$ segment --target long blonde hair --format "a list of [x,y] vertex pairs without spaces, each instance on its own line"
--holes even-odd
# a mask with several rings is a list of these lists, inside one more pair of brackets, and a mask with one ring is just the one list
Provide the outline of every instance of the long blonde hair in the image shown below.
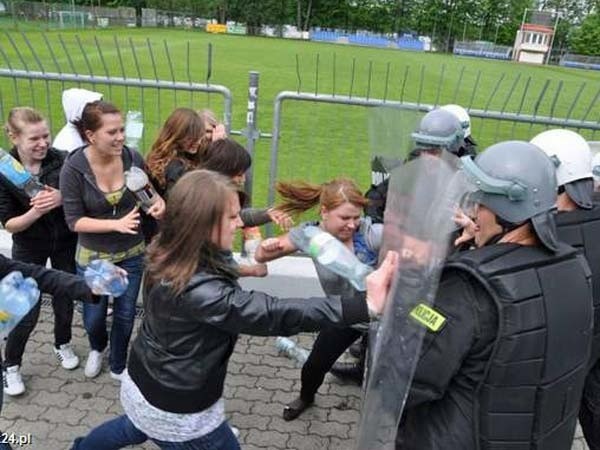
[[347,178],[339,178],[328,182],[317,185],[302,181],[286,182],[277,182],[276,189],[284,201],[277,208],[291,214],[301,213],[310,209],[319,204],[326,209],[331,210],[347,202],[353,204],[361,209],[368,204],[368,199],[364,197],[355,182]]

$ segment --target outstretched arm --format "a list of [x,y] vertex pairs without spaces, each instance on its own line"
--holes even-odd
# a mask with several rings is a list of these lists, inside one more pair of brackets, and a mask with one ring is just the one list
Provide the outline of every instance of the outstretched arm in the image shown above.
[[48,293],[57,298],[63,298],[66,300],[80,300],[94,303],[99,300],[98,296],[94,295],[83,279],[82,277],[61,271],[47,268],[37,265],[13,260],[0,255],[0,278],[2,278],[12,271],[20,271],[24,277],[31,277],[36,281],[41,292]]

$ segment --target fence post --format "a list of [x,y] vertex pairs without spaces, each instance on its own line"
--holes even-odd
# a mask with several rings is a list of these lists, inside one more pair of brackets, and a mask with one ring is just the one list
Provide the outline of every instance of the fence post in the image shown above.
[[[259,72],[251,71],[249,73],[248,97],[246,121],[246,128],[242,131],[242,135],[246,137],[247,141],[246,148],[252,158],[254,158],[255,143],[261,135],[257,128],[257,115],[259,83]],[[248,202],[246,206],[250,206],[252,201],[252,196],[254,165],[253,163],[246,175],[245,188],[246,193],[248,196]]]

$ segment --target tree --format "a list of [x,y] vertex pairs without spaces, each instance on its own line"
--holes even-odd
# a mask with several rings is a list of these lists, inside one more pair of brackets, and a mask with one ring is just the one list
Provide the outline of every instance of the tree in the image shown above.
[[569,49],[575,53],[586,55],[600,55],[600,13],[597,12],[586,17],[581,25],[572,31],[569,37]]

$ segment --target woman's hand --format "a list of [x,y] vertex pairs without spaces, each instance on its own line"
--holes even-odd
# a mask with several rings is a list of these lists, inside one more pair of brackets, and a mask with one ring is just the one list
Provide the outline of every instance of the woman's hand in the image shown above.
[[44,186],[44,190],[39,192],[36,196],[32,198],[30,202],[31,206],[35,209],[38,214],[42,215],[47,213],[53,209],[58,207],[62,205],[62,196],[59,190],[47,185]]
[[165,214],[166,208],[166,204],[162,197],[159,196],[148,210],[147,213],[151,216],[157,220],[162,220]]
[[393,251],[388,251],[385,258],[378,269],[367,276],[366,280],[367,290],[367,303],[370,311],[379,316],[385,308],[393,274],[397,271],[398,267],[399,256],[397,252]]
[[227,135],[225,127],[223,124],[219,123],[213,127],[212,132],[211,139],[213,142],[220,139],[223,139],[227,138]]
[[272,222],[278,225],[282,230],[287,231],[295,224],[291,216],[287,213],[276,208],[271,208],[267,210],[267,213]]
[[454,245],[458,246],[473,239],[478,228],[474,221],[459,208],[455,212],[453,219],[458,226],[460,226],[463,230],[462,234],[454,241]]
[[126,215],[120,219],[114,220],[114,231],[119,233],[126,234],[137,234],[139,229],[140,221],[140,214],[138,211],[138,207],[135,207]]
[[273,252],[284,249],[283,248],[283,246],[281,242],[278,238],[268,238],[261,241],[261,242],[260,246],[263,251],[269,253],[269,252]]

